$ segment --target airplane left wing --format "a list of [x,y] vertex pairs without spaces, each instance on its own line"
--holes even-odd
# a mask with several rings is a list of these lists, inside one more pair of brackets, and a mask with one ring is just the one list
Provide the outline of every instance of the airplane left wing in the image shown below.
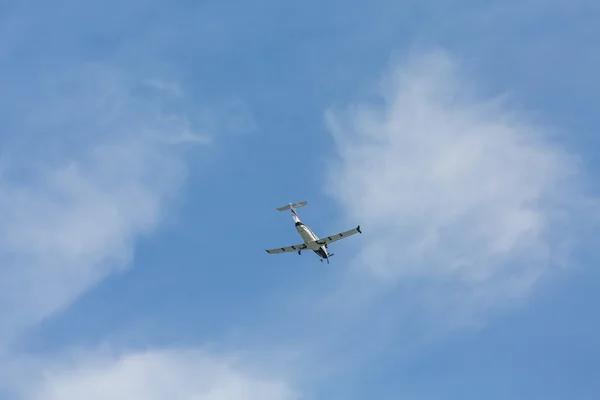
[[265,250],[270,254],[274,254],[288,252],[294,252],[302,250],[307,249],[307,245],[303,243],[304,244],[299,244],[291,246],[284,247],[271,249],[269,250]]
[[329,244],[347,237],[353,235],[357,233],[363,233],[361,232],[360,225],[355,228],[350,230],[333,235],[320,238],[314,242],[320,245],[324,245]]

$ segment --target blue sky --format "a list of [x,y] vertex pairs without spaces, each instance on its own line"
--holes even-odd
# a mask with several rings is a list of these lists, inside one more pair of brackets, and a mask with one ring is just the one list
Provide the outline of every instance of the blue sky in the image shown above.
[[[6,399],[259,399],[595,399],[600,391],[600,318],[595,308],[600,282],[596,241],[599,212],[597,111],[600,6],[591,1],[473,2],[438,1],[357,3],[334,0],[289,5],[271,1],[108,2],[8,2],[0,7],[0,183],[1,187],[0,270],[0,390]],[[267,255],[263,249],[299,243],[290,215],[274,208],[304,199],[310,204],[298,210],[302,219],[322,237],[361,225],[364,233],[334,244],[332,264],[322,265],[314,254]]]

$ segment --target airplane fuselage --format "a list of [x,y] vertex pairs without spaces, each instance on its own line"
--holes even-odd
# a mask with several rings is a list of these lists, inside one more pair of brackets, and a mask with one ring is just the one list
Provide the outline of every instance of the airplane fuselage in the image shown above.
[[[319,238],[310,228],[301,221],[293,210],[292,215],[294,220],[296,229],[306,245],[312,242],[312,246],[314,246],[314,241],[318,240]],[[325,245],[321,245],[316,248],[308,247],[312,250],[322,259],[328,259],[329,255]]]

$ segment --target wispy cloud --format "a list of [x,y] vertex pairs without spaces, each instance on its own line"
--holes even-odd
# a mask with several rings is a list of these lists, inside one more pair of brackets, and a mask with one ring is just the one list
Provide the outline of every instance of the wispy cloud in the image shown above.
[[13,376],[15,384],[13,391],[24,400],[66,400],[88,398],[93,400],[116,399],[145,399],[152,400],[181,399],[234,400],[238,399],[289,400],[300,398],[296,391],[284,381],[271,377],[265,378],[259,366],[261,361],[257,360],[249,365],[237,355],[217,355],[195,349],[154,349],[154,350],[116,354],[112,352],[103,351],[75,354],[61,360],[37,360],[33,362],[24,362],[28,369],[27,374],[23,376]]
[[420,297],[420,301],[446,315],[487,310],[527,294],[541,276],[564,264],[571,243],[588,225],[582,223],[595,215],[597,200],[586,198],[583,189],[587,179],[577,157],[561,147],[553,130],[533,120],[531,115],[511,108],[505,97],[485,98],[478,93],[476,84],[462,75],[459,62],[446,52],[432,51],[394,64],[379,88],[381,102],[356,104],[341,112],[327,111],[327,124],[335,139],[340,158],[332,167],[326,190],[340,203],[352,221],[360,221],[366,234],[360,239],[366,244],[360,253],[360,267],[388,284],[412,279],[426,285],[421,294],[433,291],[434,295]]
[[3,177],[0,181],[0,204],[3,210],[0,220],[0,256],[3,262],[0,272],[2,287],[0,295],[2,335],[0,342],[8,340],[18,331],[61,309],[104,276],[128,266],[132,259],[135,241],[139,236],[153,231],[165,215],[165,207],[183,183],[187,173],[182,154],[165,142],[177,138],[191,138],[184,115],[161,111],[161,99],[147,100],[134,94],[136,81],[108,66],[95,65],[72,69],[65,75],[56,74],[53,82],[41,85],[29,113],[21,116],[22,123],[8,126],[9,130],[25,126],[28,134],[12,141],[9,153],[4,153]]

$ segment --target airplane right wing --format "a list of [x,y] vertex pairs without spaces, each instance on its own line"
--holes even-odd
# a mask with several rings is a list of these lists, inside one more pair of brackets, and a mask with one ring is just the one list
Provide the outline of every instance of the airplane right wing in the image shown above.
[[307,249],[307,245],[303,243],[304,244],[299,244],[291,246],[284,247],[271,249],[269,250],[265,250],[270,254],[274,254],[288,252],[294,252]]
[[318,238],[315,242],[320,245],[327,245],[355,234],[358,233],[362,233],[360,226],[360,225],[356,227],[356,228],[348,230],[344,232],[338,233],[334,235],[323,237],[319,239]]

